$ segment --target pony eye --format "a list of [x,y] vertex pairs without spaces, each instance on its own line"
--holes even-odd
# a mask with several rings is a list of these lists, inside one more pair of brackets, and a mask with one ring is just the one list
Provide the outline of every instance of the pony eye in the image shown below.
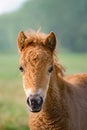
[[53,66],[51,66],[48,70],[48,71],[50,74],[53,70]]
[[22,66],[20,66],[19,69],[22,73],[24,70]]

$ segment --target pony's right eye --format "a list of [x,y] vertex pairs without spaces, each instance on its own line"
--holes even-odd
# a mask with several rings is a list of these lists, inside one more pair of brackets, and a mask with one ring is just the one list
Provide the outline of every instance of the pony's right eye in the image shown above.
[[22,66],[20,66],[19,69],[22,73],[24,70]]
[[48,71],[50,74],[53,70],[53,66],[49,66],[51,67],[48,69]]

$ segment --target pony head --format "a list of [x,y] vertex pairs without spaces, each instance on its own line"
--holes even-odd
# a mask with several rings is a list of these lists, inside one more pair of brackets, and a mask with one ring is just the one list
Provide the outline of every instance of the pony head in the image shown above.
[[54,69],[53,56],[54,51],[56,46],[56,38],[54,33],[52,32],[51,31],[48,35],[40,32],[37,32],[31,31],[25,34],[23,31],[19,33],[18,38],[18,48],[20,55],[20,66],[19,68],[22,73],[23,79],[23,87],[27,97],[27,103],[31,112],[39,112],[44,104],[48,89],[49,88],[50,78],[52,74]]

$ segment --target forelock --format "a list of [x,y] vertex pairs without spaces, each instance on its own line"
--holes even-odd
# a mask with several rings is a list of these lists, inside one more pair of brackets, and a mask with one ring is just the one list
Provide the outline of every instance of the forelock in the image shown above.
[[47,34],[41,32],[40,30],[36,31],[32,30],[28,30],[30,31],[25,32],[26,35],[29,40],[33,43],[41,44],[42,43],[43,44],[47,36]]

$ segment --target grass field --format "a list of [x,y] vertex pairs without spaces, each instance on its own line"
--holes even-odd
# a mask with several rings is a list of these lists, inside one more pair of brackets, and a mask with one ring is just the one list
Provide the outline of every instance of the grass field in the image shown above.
[[28,112],[26,104],[26,98],[23,90],[22,85],[21,75],[18,70],[18,56],[12,55],[0,55],[0,130],[29,130],[28,127]]
[[[0,55],[0,130],[28,130],[28,113],[29,113],[27,109],[26,103],[26,99],[25,94],[23,90],[22,85],[21,75],[18,70],[18,56],[14,55]],[[70,74],[83,72],[87,72],[87,54],[79,54],[61,53],[63,54],[59,54],[59,62],[61,62],[64,66],[66,69],[66,74]]]

